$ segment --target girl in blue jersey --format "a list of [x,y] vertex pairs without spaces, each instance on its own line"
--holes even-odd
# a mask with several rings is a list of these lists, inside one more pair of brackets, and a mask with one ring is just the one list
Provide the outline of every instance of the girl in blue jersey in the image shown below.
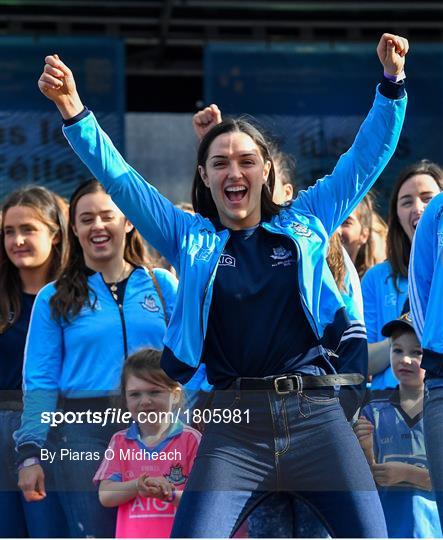
[[0,523],[0,537],[24,537],[31,536],[58,537],[67,535],[66,523],[56,493],[52,493],[46,500],[36,504],[27,503],[17,489],[17,483],[12,434],[19,427],[22,405],[22,375],[25,340],[35,296],[44,285],[56,277],[67,256],[67,231],[65,211],[61,201],[53,193],[42,187],[30,186],[11,193],[1,208],[0,279],[0,358],[0,457],[2,461],[0,472],[0,505],[2,512]]
[[431,490],[423,429],[423,418],[424,370],[420,368],[423,352],[412,325],[410,313],[406,312],[398,319],[387,323],[382,330],[383,335],[389,338],[390,346],[390,359],[392,370],[399,383],[398,387],[386,398],[372,400],[362,411],[362,415],[354,428],[373,472],[375,480],[380,487],[380,494],[390,538],[432,538],[441,537],[441,529],[434,495]]
[[389,209],[387,247],[387,260],[368,270],[362,281],[362,288],[364,304],[364,313],[369,345],[369,371],[372,376],[371,390],[382,390],[395,387],[397,383],[389,365],[389,341],[383,337],[381,332],[383,325],[399,316],[407,299],[408,277],[408,267],[412,240],[419,220],[430,200],[441,191],[443,184],[443,172],[438,165],[427,160],[423,160],[408,167],[401,172],[393,189]]
[[[41,421],[41,413],[60,409],[73,412],[102,411],[115,406],[110,397],[117,394],[124,357],[144,346],[161,349],[167,318],[171,313],[176,291],[176,279],[165,270],[150,270],[145,267],[145,251],[141,237],[95,179],[81,185],[71,197],[69,215],[69,257],[58,280],[42,289],[36,299],[30,325],[24,362],[24,408],[21,425],[14,435],[20,464],[19,484],[27,500],[45,497],[45,480],[41,462],[45,455],[42,451],[47,436],[48,424]],[[114,532],[114,516],[100,505],[96,493],[90,490],[92,479],[99,463],[92,459],[66,459],[56,461],[56,481],[68,519],[70,535],[74,537],[93,536],[112,536]],[[57,428],[58,444],[75,452],[90,452],[101,457],[112,434],[120,427],[111,421],[103,426],[84,422],[64,424]]]
[[71,71],[55,56],[48,57],[39,84],[41,91],[56,103],[65,121],[64,131],[71,145],[149,242],[173,264],[180,276],[179,293],[165,340],[162,364],[168,375],[184,383],[204,361],[209,381],[217,389],[213,407],[231,412],[236,421],[208,424],[176,517],[172,535],[180,537],[231,536],[248,513],[272,490],[299,491],[324,519],[331,533],[338,536],[384,536],[386,532],[382,512],[369,467],[334,395],[333,385],[360,382],[360,376],[336,375],[334,349],[338,347],[342,333],[349,325],[344,304],[326,263],[327,239],[367,193],[396,148],[407,102],[401,77],[408,45],[405,39],[384,33],[376,50],[387,74],[379,88],[373,109],[363,124],[351,149],[341,157],[333,173],[299,195],[290,205],[281,207],[272,202],[274,167],[265,138],[252,124],[241,120],[227,120],[210,129],[199,146],[193,190],[194,216],[179,211],[126,163],[80,101]]

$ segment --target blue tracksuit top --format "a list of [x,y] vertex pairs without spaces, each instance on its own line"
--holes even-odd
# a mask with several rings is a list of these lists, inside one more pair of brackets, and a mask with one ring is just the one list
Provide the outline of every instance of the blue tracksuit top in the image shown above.
[[437,381],[443,377],[443,335],[441,323],[443,287],[443,194],[439,194],[429,203],[420,219],[413,241],[409,269],[409,296],[413,322],[418,337],[423,347],[422,367],[427,370],[427,375],[434,375],[434,382],[429,383],[436,385],[442,385],[443,381]]
[[[387,323],[398,318],[401,314],[404,305],[408,296],[408,279],[400,275],[397,280],[397,285],[398,289],[395,287],[392,268],[389,261],[384,261],[369,269],[365,274],[362,280],[362,289],[364,305],[364,317],[367,330],[368,342],[373,343],[386,339],[381,333],[383,326]],[[395,388],[398,383],[393,374],[390,365],[383,371],[373,376],[371,387],[374,390],[381,390],[387,388]]]
[[[59,321],[52,318],[49,302],[56,288],[52,282],[42,288],[35,301],[31,317],[25,350],[23,378],[24,394],[24,409],[21,426],[14,436],[17,447],[29,443],[40,446],[45,442],[48,426],[40,422],[40,411],[55,411],[58,395],[70,398],[99,397],[118,394],[124,357],[146,346],[161,350],[166,327],[162,305],[148,271],[144,268],[136,268],[128,278],[122,306],[123,316],[121,318],[119,308],[101,274],[94,273],[88,277],[88,284],[97,297],[95,309],[85,306],[71,322]],[[165,269],[153,269],[164,297],[168,317],[172,313],[177,287],[177,279]],[[91,303],[95,295],[90,294]]]
[[[182,382],[188,381],[200,364],[212,297],[213,284],[220,256],[229,238],[227,229],[219,229],[208,219],[198,214],[192,215],[178,209],[133,169],[122,157],[91,113],[74,124],[64,126],[63,131],[71,146],[96,178],[102,183],[113,200],[143,235],[177,270],[180,276],[177,300],[165,339],[163,366],[170,376]],[[381,173],[395,150],[403,123],[407,99],[405,94],[399,99],[387,98],[377,90],[374,104],[362,125],[351,148],[341,156],[332,173],[317,181],[315,185],[299,193],[297,199],[266,223],[260,225],[270,232],[287,236],[294,242],[298,258],[298,277],[301,302],[306,316],[317,339],[328,349],[337,349],[342,332],[350,324],[343,318],[344,304],[326,262],[327,239],[359,203]]]

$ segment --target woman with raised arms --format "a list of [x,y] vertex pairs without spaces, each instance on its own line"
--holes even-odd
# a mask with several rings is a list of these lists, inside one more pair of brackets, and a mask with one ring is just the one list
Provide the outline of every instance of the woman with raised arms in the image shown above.
[[71,71],[57,56],[48,56],[39,84],[40,90],[57,105],[64,119],[64,131],[69,143],[144,237],[177,268],[180,279],[177,301],[165,339],[162,366],[169,376],[185,383],[204,361],[209,382],[215,386],[214,408],[236,411],[237,422],[209,424],[206,430],[175,520],[172,537],[229,537],[251,511],[271,491],[288,490],[306,499],[322,517],[331,534],[340,537],[382,537],[387,535],[382,510],[367,462],[337,400],[334,386],[361,383],[360,374],[336,374],[334,352],[349,324],[343,301],[326,262],[328,238],[365,196],[395,151],[403,121],[406,103],[403,71],[408,42],[399,36],[383,34],[376,50],[386,73],[377,90],[375,101],[351,148],[339,160],[332,174],[322,179],[286,207],[273,203],[274,167],[266,140],[258,129],[242,119],[224,121],[210,129],[199,145],[193,188],[194,216],[179,210],[126,163],[80,100]]

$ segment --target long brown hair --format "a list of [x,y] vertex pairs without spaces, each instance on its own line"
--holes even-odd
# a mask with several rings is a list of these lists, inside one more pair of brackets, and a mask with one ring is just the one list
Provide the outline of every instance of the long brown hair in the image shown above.
[[262,187],[261,198],[261,210],[262,218],[270,217],[277,214],[280,210],[280,206],[273,202],[272,198],[275,182],[275,173],[274,166],[270,151],[269,145],[264,135],[250,122],[242,118],[238,119],[226,119],[216,125],[204,136],[199,145],[197,157],[197,165],[194,177],[192,189],[192,200],[194,211],[199,213],[205,217],[214,218],[218,217],[218,212],[209,188],[204,183],[201,177],[198,167],[200,166],[205,168],[211,144],[218,136],[227,133],[237,132],[246,134],[252,139],[259,149],[264,162],[269,161],[271,166],[267,181]]
[[126,360],[122,370],[121,381],[121,396],[123,404],[126,407],[125,393],[128,379],[130,375],[142,379],[151,383],[166,387],[171,391],[182,388],[178,382],[170,378],[162,368],[160,363],[162,352],[154,349],[144,348],[129,356]]
[[28,207],[34,211],[37,219],[47,226],[51,234],[59,237],[57,243],[53,245],[51,252],[51,259],[46,278],[46,283],[56,279],[61,267],[65,264],[67,257],[67,229],[66,210],[63,206],[61,198],[43,187],[30,185],[15,191],[7,198],[2,207],[1,212],[0,272],[0,334],[4,332],[17,321],[21,312],[22,284],[18,270],[7,255],[4,243],[4,227],[5,217],[9,209],[16,206],[23,206]]
[[399,192],[404,183],[412,177],[419,174],[423,174],[431,176],[435,181],[441,191],[443,188],[443,171],[439,165],[426,159],[424,159],[413,164],[402,170],[393,188],[389,206],[388,223],[387,246],[387,258],[391,265],[393,273],[394,285],[398,290],[398,280],[399,276],[408,277],[408,269],[411,247],[411,242],[402,227],[399,220],[397,210],[397,201]]
[[374,246],[372,234],[373,228],[373,219],[374,201],[372,193],[368,193],[362,200],[355,210],[356,216],[362,228],[368,230],[368,239],[366,243],[360,246],[356,256],[355,265],[357,271],[360,278],[361,279],[368,269],[376,264],[374,252]]
[[341,242],[339,233],[337,231],[333,233],[329,239],[329,243],[327,257],[327,262],[337,286],[340,292],[345,292],[345,278],[347,270],[346,267],[342,249],[343,249]]
[[[52,317],[57,320],[63,319],[68,322],[77,316],[84,305],[88,306],[93,309],[95,308],[96,298],[95,292],[88,285],[84,255],[78,239],[73,230],[77,205],[80,198],[88,194],[101,192],[106,193],[102,185],[95,179],[91,179],[80,185],[71,196],[69,208],[69,227],[68,232],[69,256],[60,276],[55,285],[56,290],[50,301]],[[145,246],[140,235],[135,228],[127,233],[124,254],[124,259],[134,266],[143,266],[147,261]],[[91,303],[90,292],[93,298]]]

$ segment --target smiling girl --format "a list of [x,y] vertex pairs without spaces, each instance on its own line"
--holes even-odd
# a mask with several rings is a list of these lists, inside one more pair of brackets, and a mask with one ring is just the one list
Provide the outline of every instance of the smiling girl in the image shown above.
[[255,505],[271,491],[288,490],[302,494],[324,519],[332,535],[382,537],[386,534],[380,504],[368,465],[335,396],[333,386],[361,383],[361,375],[336,375],[334,352],[349,324],[343,301],[326,263],[327,239],[365,196],[395,150],[404,117],[406,101],[402,72],[409,43],[403,38],[384,33],[376,50],[386,72],[369,115],[363,124],[352,147],[340,159],[333,173],[299,194],[296,200],[283,208],[272,201],[275,178],[274,166],[266,139],[260,131],[245,120],[226,120],[213,127],[200,142],[193,186],[194,217],[179,210],[126,163],[79,98],[71,71],[55,56],[49,56],[39,83],[40,90],[57,105],[65,121],[64,131],[71,145],[149,242],[176,267],[180,276],[178,299],[165,340],[161,366],[170,377],[182,382],[188,381],[204,361],[209,382],[215,386],[214,408],[240,410],[241,423],[211,424],[206,429],[174,523],[173,537],[231,536]]
[[[2,509],[2,519],[0,523],[0,537],[15,537],[38,536],[57,537],[66,535],[66,526],[56,493],[51,493],[48,498],[37,505],[28,504],[17,490],[17,484],[12,434],[19,425],[22,406],[22,372],[26,335],[35,298],[41,288],[56,277],[67,256],[67,230],[64,207],[56,195],[42,187],[31,186],[12,192],[1,207],[0,278],[0,375],[0,455],[2,462],[0,477],[0,505]],[[28,461],[25,465],[33,463]]]
[[[113,406],[111,399],[117,392],[124,359],[132,352],[144,346],[161,348],[168,318],[175,299],[176,279],[166,270],[150,270],[145,267],[145,252],[141,237],[96,180],[91,180],[78,187],[71,197],[69,213],[69,257],[58,280],[42,289],[36,300],[30,324],[24,366],[25,395],[21,428],[14,434],[18,450],[18,461],[23,464],[30,459],[34,460],[33,465],[19,468],[19,484],[27,500],[45,497],[45,476],[39,460],[40,451],[46,440],[48,426],[40,421],[41,411],[54,411],[57,407],[66,411],[103,411]],[[91,481],[96,469],[94,461],[77,462],[64,460],[56,463],[56,480],[58,489],[63,492],[63,504],[72,537],[95,536],[112,536],[114,532],[114,515],[99,505],[96,493],[91,490]],[[110,424],[103,427],[92,424],[63,424],[57,431],[59,446],[75,452],[97,452],[102,454],[117,426]]]
[[408,267],[412,240],[419,220],[427,205],[443,188],[443,170],[436,164],[425,159],[402,170],[393,188],[389,209],[387,245],[387,260],[375,266],[367,271],[362,281],[362,289],[364,304],[364,315],[369,345],[369,373],[373,375],[371,386],[372,390],[382,390],[395,387],[397,383],[389,365],[389,341],[383,337],[381,332],[383,325],[399,316],[407,299],[408,281]]
[[[161,352],[144,348],[128,358],[123,369],[122,380],[122,395],[134,422],[129,429],[117,433],[113,436],[104,459],[93,481],[100,482],[99,493],[100,502],[107,507],[118,507],[116,538],[169,538],[176,509],[180,501],[183,489],[192,467],[201,436],[199,432],[179,422],[173,423],[174,414],[182,402],[182,388],[178,383],[170,379],[160,367]],[[163,454],[174,459],[162,459]],[[140,449],[145,457],[139,459]]]

